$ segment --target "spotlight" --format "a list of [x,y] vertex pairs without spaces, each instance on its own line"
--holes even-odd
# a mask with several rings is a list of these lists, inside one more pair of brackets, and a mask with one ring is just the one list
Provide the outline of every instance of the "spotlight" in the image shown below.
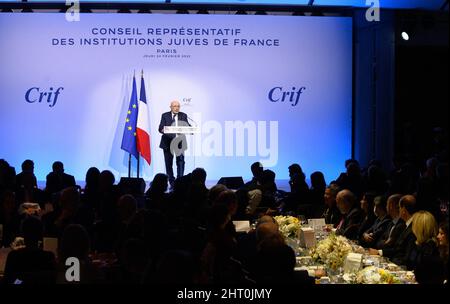
[[416,15],[414,14],[407,14],[409,15],[403,17],[401,20],[400,26],[399,30],[401,38],[405,41],[410,41],[408,40],[414,39],[414,36],[417,31],[417,22],[418,20]]
[[409,35],[406,31],[402,31],[401,36],[403,39],[403,40],[408,41],[409,39]]

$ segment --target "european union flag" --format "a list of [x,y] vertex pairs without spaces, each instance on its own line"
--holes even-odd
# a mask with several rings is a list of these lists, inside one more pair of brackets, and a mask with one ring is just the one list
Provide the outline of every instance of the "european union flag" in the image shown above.
[[133,76],[132,92],[129,107],[127,113],[122,141],[121,148],[122,149],[133,155],[138,159],[139,155],[137,148],[136,133],[136,128],[138,112],[137,87],[135,77]]

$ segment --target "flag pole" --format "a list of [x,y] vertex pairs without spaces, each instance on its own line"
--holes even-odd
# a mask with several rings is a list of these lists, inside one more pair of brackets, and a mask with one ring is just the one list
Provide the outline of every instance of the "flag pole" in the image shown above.
[[137,159],[137,178],[139,178],[139,174],[140,160],[140,154]]
[[128,178],[132,177],[131,176],[131,153],[129,153],[128,164]]
[[[128,169],[129,167],[128,172],[128,176],[130,179],[131,175],[131,153],[129,153],[129,158]],[[135,69],[133,72],[133,78],[135,78]],[[137,174],[139,178],[139,168],[138,169],[137,168],[138,172]],[[139,156],[138,158],[138,163],[139,161]]]
[[[137,164],[137,178],[139,178],[140,168],[140,154],[138,151]],[[143,77],[143,68],[141,71],[141,77]]]

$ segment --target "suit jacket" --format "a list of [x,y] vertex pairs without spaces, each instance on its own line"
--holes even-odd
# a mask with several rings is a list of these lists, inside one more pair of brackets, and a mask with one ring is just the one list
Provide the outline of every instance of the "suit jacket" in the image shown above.
[[74,176],[65,173],[59,174],[58,174],[54,172],[50,172],[46,177],[46,191],[50,193],[55,193],[60,191],[68,187],[72,187],[76,185],[75,181]]
[[387,247],[383,249],[383,256],[387,257],[394,263],[398,265],[407,265],[407,259],[410,253],[416,245],[415,244],[416,238],[412,231],[412,222],[400,235],[393,247]]
[[13,284],[18,279],[24,283],[22,284],[33,285],[42,284],[46,285],[55,283],[56,275],[56,266],[55,257],[52,252],[35,249],[23,248],[22,249],[14,250],[9,253],[6,260],[4,275],[4,279],[7,284]]
[[353,240],[357,238],[357,237],[359,226],[362,220],[362,211],[358,208],[354,208],[348,212],[344,217],[344,221],[341,227],[337,231],[337,233],[342,235],[349,239]]
[[368,243],[363,240],[365,239],[361,239],[361,243],[367,247],[377,243],[378,239],[381,238],[381,237],[390,224],[391,223],[391,219],[387,216],[386,215],[383,219],[377,218],[371,227],[363,233],[373,234],[372,235],[373,241]]
[[[169,149],[172,141],[176,136],[175,134],[164,134],[163,131],[165,126],[172,126],[174,122],[172,118],[172,114],[170,111],[162,114],[161,119],[158,130],[162,135],[159,147],[162,149]],[[179,112],[178,115],[178,122],[183,121],[187,126],[191,126],[190,125],[188,121],[187,114],[183,113],[184,112]],[[178,147],[181,148],[181,142]],[[180,135],[180,136],[184,137],[184,134]],[[187,148],[187,145],[184,147]]]
[[375,248],[380,249],[382,249],[386,247],[391,247],[395,244],[401,233],[405,230],[406,226],[405,222],[400,218],[398,218],[398,219],[395,223],[392,219],[386,229],[375,245]]
[[35,173],[26,172],[22,172],[16,175],[16,185],[18,189],[22,188],[22,186],[30,186],[37,187],[37,180],[35,175],[33,174]]
[[331,224],[335,227],[338,225],[342,215],[341,214],[339,210],[336,206],[334,206],[330,208],[326,208],[322,216],[325,220],[326,224]]

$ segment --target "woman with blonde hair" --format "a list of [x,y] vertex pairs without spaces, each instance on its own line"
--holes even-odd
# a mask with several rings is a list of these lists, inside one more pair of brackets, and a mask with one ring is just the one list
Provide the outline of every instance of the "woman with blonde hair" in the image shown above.
[[444,265],[439,252],[437,239],[438,231],[438,226],[434,217],[430,212],[421,210],[415,213],[412,219],[412,231],[416,238],[415,246],[408,251],[408,256],[407,260],[409,265],[414,271],[418,284],[442,284],[444,281]]
[[429,242],[432,242],[437,245],[437,241],[438,227],[437,223],[434,217],[430,212],[421,210],[417,212],[413,215],[412,226],[412,230],[416,238],[416,245],[422,245]]

